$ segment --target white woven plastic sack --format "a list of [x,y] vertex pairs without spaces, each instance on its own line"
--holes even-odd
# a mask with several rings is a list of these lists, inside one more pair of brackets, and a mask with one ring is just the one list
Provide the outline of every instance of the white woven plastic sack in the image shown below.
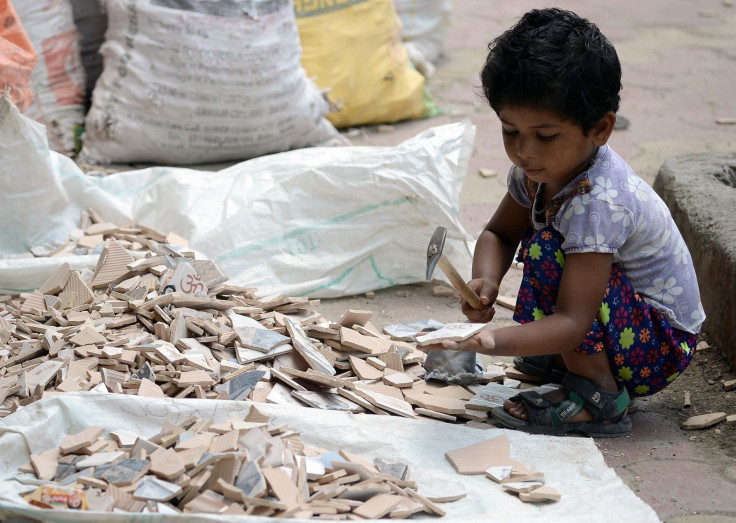
[[65,240],[71,228],[78,225],[81,209],[94,202],[98,207],[105,206],[105,214],[110,214],[111,218],[124,219],[122,214],[113,210],[114,202],[100,200],[101,194],[87,200],[81,189],[89,183],[74,162],[66,156],[50,150],[44,127],[37,122],[21,114],[6,95],[0,99],[0,177],[3,181],[3,189],[0,193],[0,254],[18,254],[26,252],[32,246],[53,240]]
[[[9,161],[0,163],[0,178],[14,180],[0,196],[0,205],[13,219],[12,227],[0,227],[0,254],[17,254],[50,239],[62,239],[78,224],[81,211],[93,208],[108,220],[122,225],[131,219],[165,233],[172,231],[190,240],[190,248],[218,262],[233,283],[257,287],[261,295],[279,294],[338,297],[425,280],[427,243],[438,225],[446,227],[448,234],[444,251],[462,274],[470,275],[471,255],[470,239],[459,220],[459,199],[476,130],[469,121],[433,127],[394,147],[338,147],[308,148],[252,159],[218,172],[159,166],[100,178],[85,175],[69,159],[44,149],[35,126],[4,99],[5,110],[0,110],[0,154]],[[75,266],[87,263],[94,268],[95,256],[86,256],[87,260],[63,258],[0,259],[0,292],[22,292],[38,288],[65,260]]]
[[441,55],[447,33],[450,27],[453,8],[453,0],[393,0],[396,11],[403,25],[402,37],[411,57],[420,56],[428,62],[435,62]]
[[246,159],[277,152],[336,141],[346,144],[336,130],[324,117],[330,109],[316,85],[307,78],[300,62],[301,49],[292,0],[233,0],[225,3],[202,0],[105,0],[108,27],[101,50],[104,66],[92,93],[92,105],[86,117],[80,160],[97,164],[142,162],[183,165]]
[[86,76],[82,65],[78,34],[75,24],[70,0],[13,0],[13,5],[39,57],[31,74],[31,88],[34,94],[33,100],[24,114],[45,125],[51,149],[68,154],[75,150],[75,133],[84,123],[84,88]]

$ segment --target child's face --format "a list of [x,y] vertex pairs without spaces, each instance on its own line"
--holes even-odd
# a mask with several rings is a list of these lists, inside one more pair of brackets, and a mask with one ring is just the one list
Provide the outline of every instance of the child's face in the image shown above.
[[547,195],[553,196],[585,169],[595,153],[597,146],[605,144],[607,136],[601,141],[600,133],[594,128],[586,137],[581,126],[563,118],[555,112],[543,108],[515,107],[506,106],[498,113],[502,123],[502,131],[505,150],[510,160],[527,174],[533,181],[546,184],[551,190]]

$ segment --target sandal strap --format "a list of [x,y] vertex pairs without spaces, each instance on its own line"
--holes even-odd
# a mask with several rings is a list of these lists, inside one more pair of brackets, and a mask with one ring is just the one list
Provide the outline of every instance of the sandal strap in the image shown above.
[[578,394],[583,400],[586,407],[590,410],[594,417],[594,421],[609,420],[617,418],[623,415],[628,407],[630,400],[627,389],[621,384],[618,393],[609,393],[602,390],[589,380],[583,377],[568,371],[563,378],[562,383],[563,387],[569,390],[571,394]]
[[580,412],[584,408],[585,400],[579,394],[574,391],[569,391],[566,399],[561,402],[559,407],[552,412],[553,419],[556,419],[558,424],[563,424]]
[[509,399],[512,401],[522,401],[527,408],[530,423],[535,425],[548,426],[559,426],[565,423],[583,409],[585,404],[584,398],[574,391],[569,391],[566,398],[557,404],[550,401],[544,396],[535,391],[524,391]]

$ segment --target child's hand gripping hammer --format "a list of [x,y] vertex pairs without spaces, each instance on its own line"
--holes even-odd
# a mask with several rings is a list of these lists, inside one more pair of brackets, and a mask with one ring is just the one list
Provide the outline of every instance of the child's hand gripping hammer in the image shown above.
[[476,309],[481,309],[484,307],[476,293],[465,282],[451,263],[443,253],[443,249],[447,232],[445,228],[440,226],[435,231],[430,240],[427,251],[427,261],[426,278],[429,282],[435,268],[438,264],[442,270],[463,299]]

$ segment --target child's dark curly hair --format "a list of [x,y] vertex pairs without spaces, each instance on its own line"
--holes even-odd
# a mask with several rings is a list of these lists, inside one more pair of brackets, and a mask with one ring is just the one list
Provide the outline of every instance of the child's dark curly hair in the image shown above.
[[554,111],[580,125],[586,135],[608,111],[617,112],[620,100],[621,78],[621,67],[615,48],[594,24],[572,12],[556,8],[529,11],[512,27],[489,44],[489,52],[480,75],[484,94],[493,110],[498,114],[503,106],[524,106],[544,108]]

